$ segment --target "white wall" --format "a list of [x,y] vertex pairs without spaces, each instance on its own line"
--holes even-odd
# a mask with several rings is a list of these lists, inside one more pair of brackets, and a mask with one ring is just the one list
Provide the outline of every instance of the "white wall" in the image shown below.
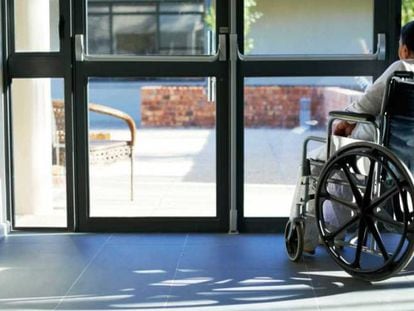
[[[58,29],[59,19],[59,0],[40,0],[36,1],[32,0],[15,0],[15,49],[19,52],[42,52],[59,51],[59,33]],[[45,44],[45,39],[48,42]]]
[[[53,209],[52,172],[52,147],[51,143],[52,131],[52,125],[51,84],[50,79],[15,79],[12,84],[13,114],[13,147],[14,165],[13,169],[14,191],[14,210],[16,218],[15,223],[20,226],[20,216],[49,215]],[[46,1],[21,0],[15,3],[16,16],[20,16],[20,20],[16,23],[16,27],[19,31],[19,35],[16,39],[16,47],[20,46],[20,50],[37,51],[50,51],[50,20],[43,16],[50,16],[50,3]]]
[[262,17],[252,25],[250,37],[254,38],[254,49],[249,53],[256,54],[340,54],[344,53],[348,54],[369,53],[373,50],[373,0],[293,0],[257,0],[256,10],[263,13]]

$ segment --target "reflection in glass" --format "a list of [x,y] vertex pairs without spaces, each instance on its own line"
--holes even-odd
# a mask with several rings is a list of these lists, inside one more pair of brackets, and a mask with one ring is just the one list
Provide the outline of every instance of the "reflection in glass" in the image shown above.
[[153,55],[207,55],[213,53],[208,47],[214,45],[210,38],[214,38],[215,28],[215,1],[193,0],[185,0],[177,2],[166,2],[159,0],[149,2],[143,0],[111,1],[101,2],[103,1],[88,0],[88,54],[95,54]]
[[244,18],[245,30],[245,54],[368,54],[373,53],[374,47],[373,37],[374,31],[373,27],[374,21],[374,0],[368,0],[294,0],[256,0],[255,2],[245,1],[245,14]]
[[44,78],[40,79],[14,79],[12,85],[13,162],[15,226],[20,227],[67,227],[66,208],[66,190],[65,127],[65,112],[63,98],[63,79],[53,79]]
[[[285,217],[289,215],[294,190],[297,180],[297,172],[301,161],[303,141],[308,135],[326,137],[327,114],[332,110],[341,110],[362,96],[364,90],[373,80],[369,77],[299,77],[287,78],[270,77],[266,78],[245,78],[244,103],[244,216],[249,217]],[[315,143],[310,146],[311,150],[319,146]]]
[[101,79],[91,78],[88,85],[89,119],[89,165],[90,187],[90,217],[214,217],[216,213],[216,135],[215,102],[208,99],[208,79],[201,78],[137,79]]

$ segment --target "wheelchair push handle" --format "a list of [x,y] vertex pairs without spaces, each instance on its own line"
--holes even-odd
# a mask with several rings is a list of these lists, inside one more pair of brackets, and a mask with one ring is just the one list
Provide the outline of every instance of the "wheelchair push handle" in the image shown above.
[[396,77],[404,79],[414,79],[414,72],[410,71],[395,71],[393,77]]

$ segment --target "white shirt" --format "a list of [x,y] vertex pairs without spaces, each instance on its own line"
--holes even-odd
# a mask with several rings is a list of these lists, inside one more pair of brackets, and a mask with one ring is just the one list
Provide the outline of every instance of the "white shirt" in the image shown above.
[[[345,108],[345,111],[371,114],[375,116],[379,116],[381,109],[383,98],[389,79],[393,76],[396,71],[414,71],[414,59],[409,59],[407,60],[399,60],[390,65],[384,72],[371,86],[367,88],[364,94],[359,101],[353,103]],[[372,140],[373,136],[373,131],[372,127],[365,124],[358,124],[352,133],[351,137],[357,139]]]

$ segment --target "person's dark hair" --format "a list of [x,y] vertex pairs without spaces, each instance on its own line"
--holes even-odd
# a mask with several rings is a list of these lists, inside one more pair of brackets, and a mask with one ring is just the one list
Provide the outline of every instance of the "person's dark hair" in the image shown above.
[[401,30],[401,43],[406,45],[409,50],[414,52],[414,21],[411,21],[403,26]]

